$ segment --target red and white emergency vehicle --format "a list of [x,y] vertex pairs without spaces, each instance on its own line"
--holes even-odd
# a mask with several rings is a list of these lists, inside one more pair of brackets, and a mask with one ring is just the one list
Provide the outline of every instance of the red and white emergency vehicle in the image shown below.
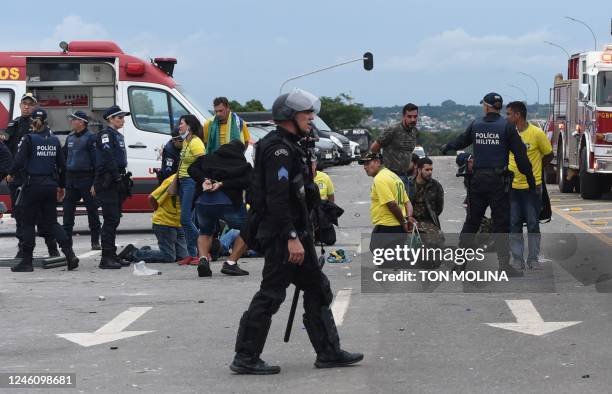
[[596,199],[609,190],[612,183],[612,44],[608,44],[603,51],[591,51],[572,55],[568,62],[567,80],[560,73],[555,77],[554,86],[551,91],[552,114],[550,126],[553,132],[551,140],[555,156],[554,162],[559,190],[564,193],[579,191],[582,198],[589,199]]
[[[73,41],[60,44],[61,52],[0,52],[0,129],[5,129],[10,120],[20,115],[19,101],[24,93],[31,92],[38,98],[40,106],[47,110],[50,127],[57,135],[68,134],[69,126],[67,115],[77,110],[85,110],[90,116],[89,128],[96,133],[105,126],[102,115],[107,108],[115,104],[131,112],[121,132],[125,137],[128,159],[128,170],[132,172],[134,183],[133,196],[124,203],[124,212],[138,212],[151,211],[145,199],[158,183],[154,169],[159,169],[163,145],[169,140],[171,131],[176,126],[181,115],[194,114],[202,123],[211,116],[209,112],[199,110],[186,96],[172,76],[176,58],[156,58],[149,62],[124,53],[113,41]],[[0,200],[10,207],[7,185],[3,183],[0,187]]]

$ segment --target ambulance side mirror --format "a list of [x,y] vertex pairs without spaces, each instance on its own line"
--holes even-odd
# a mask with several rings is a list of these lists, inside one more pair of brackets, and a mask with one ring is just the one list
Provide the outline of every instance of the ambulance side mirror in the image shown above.
[[588,102],[589,100],[589,85],[587,84],[580,84],[579,87],[579,100],[583,102]]

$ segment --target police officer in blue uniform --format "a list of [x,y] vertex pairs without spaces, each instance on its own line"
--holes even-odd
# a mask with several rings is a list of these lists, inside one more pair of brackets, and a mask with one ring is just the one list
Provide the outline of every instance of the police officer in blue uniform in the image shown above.
[[[18,146],[23,136],[30,133],[32,120],[31,115],[38,104],[37,98],[31,93],[27,92],[22,97],[20,101],[20,105],[21,116],[16,118],[8,124],[6,132],[9,135],[6,143],[13,157],[17,155]],[[23,185],[24,177],[22,173],[16,173],[7,181],[9,189],[13,211],[12,215],[16,222],[16,236],[18,239],[18,252],[15,258],[23,258],[22,248],[21,248],[23,237],[21,214],[20,209],[15,209],[15,203],[17,199],[18,189]],[[39,235],[45,238],[45,242],[47,246],[50,257],[57,257],[60,255],[55,238],[54,234],[46,234],[40,231],[39,225]]]
[[162,164],[157,173],[158,179],[160,184],[167,178],[177,172],[180,159],[180,154],[182,147],[182,139],[177,129],[172,131],[171,136],[172,137],[166,144],[163,149],[162,156]]
[[24,136],[19,144],[18,151],[10,171],[11,175],[22,172],[24,176],[24,183],[18,199],[18,205],[28,209],[22,209],[23,241],[22,251],[23,256],[20,262],[10,269],[14,272],[29,272],[33,271],[32,259],[35,239],[35,226],[39,217],[42,221],[38,224],[45,233],[54,232],[67,260],[68,270],[72,270],[77,267],[79,261],[72,249],[70,241],[57,221],[56,200],[63,197],[65,178],[65,164],[59,139],[51,134],[46,122],[47,114],[44,109],[37,109],[32,114],[32,132]]
[[101,224],[99,219],[97,202],[91,193],[94,178],[95,166],[95,134],[88,130],[89,117],[84,111],[77,111],[69,116],[72,131],[67,138],[63,149],[66,160],[66,194],[63,204],[63,226],[67,236],[72,237],[76,204],[82,198],[86,207],[91,237],[91,250],[100,250],[100,236]]
[[115,245],[116,230],[120,222],[121,212],[121,206],[126,196],[124,186],[126,177],[127,157],[126,149],[123,135],[118,130],[122,128],[125,122],[124,117],[129,116],[131,112],[123,111],[119,106],[112,106],[102,115],[109,125],[97,134],[95,146],[96,156],[95,160],[96,166],[94,185],[95,195],[102,209],[103,219],[101,238],[102,256],[98,267],[102,269],[119,269],[122,265],[126,266],[131,263],[118,258]]
[[485,116],[472,122],[463,134],[442,147],[442,153],[451,150],[458,150],[473,145],[473,172],[470,176],[468,188],[468,204],[466,220],[461,231],[460,241],[463,246],[468,247],[474,244],[474,237],[480,226],[486,210],[490,205],[492,220],[492,232],[495,236],[497,254],[499,262],[499,269],[505,271],[508,276],[523,276],[522,272],[514,269],[509,263],[509,244],[508,235],[510,228],[510,202],[509,193],[512,182],[512,173],[508,169],[509,152],[514,153],[519,171],[526,175],[530,190],[535,191],[535,180],[533,176],[531,164],[528,158],[526,149],[515,127],[500,115],[504,99],[498,94],[493,92],[486,95],[481,102]]
[[297,89],[292,92],[279,96],[272,106],[272,116],[278,127],[257,143],[255,158],[254,183],[249,191],[250,195],[251,209],[246,239],[260,244],[265,253],[263,276],[259,291],[254,296],[248,309],[241,318],[235,348],[236,353],[230,369],[239,374],[275,374],[280,372],[280,367],[268,365],[260,358],[271,324],[272,315],[278,311],[286,295],[286,289],[292,282],[304,292],[304,309],[303,322],[311,342],[317,354],[315,364],[317,368],[343,367],[363,360],[363,353],[350,353],[341,349],[338,333],[330,307],[333,297],[328,278],[323,272],[317,258],[310,214],[320,200],[318,187],[313,182],[307,148],[299,142],[311,132],[311,123],[320,107],[320,100],[315,96],[302,90]]

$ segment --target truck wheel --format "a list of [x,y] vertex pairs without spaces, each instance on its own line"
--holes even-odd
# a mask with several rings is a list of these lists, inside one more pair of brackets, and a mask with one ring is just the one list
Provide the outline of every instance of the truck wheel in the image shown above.
[[596,174],[588,173],[587,170],[588,166],[587,153],[587,149],[583,148],[580,153],[580,180],[579,178],[580,186],[580,194],[583,199],[599,199],[601,196],[601,189],[598,183],[598,178]]
[[561,140],[558,145],[557,160],[557,167],[558,171],[556,171],[558,188],[561,193],[572,193],[574,188],[574,178],[570,180],[566,179],[568,172],[568,168],[564,166],[563,153],[563,145]]

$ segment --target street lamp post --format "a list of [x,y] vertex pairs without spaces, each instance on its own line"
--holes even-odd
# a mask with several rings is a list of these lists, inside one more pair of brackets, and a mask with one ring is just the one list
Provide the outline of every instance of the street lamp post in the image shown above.
[[542,41],[545,43],[554,47],[556,47],[560,49],[565,52],[568,58],[568,59],[572,57],[571,56],[567,50],[563,47],[555,43],[548,41]]
[[534,81],[535,84],[537,89],[537,100],[536,104],[540,105],[539,104],[540,94],[540,90],[539,85],[536,79],[536,78],[529,74],[521,71],[518,72]]
[[566,16],[565,17],[565,18],[571,21],[584,25],[591,33],[593,37],[594,41],[594,50],[597,51],[597,40],[595,35],[593,31],[589,25],[583,21],[577,19],[572,17]]
[[286,84],[291,81],[307,76],[324,71],[352,63],[362,61],[365,70],[368,71],[372,70],[373,66],[373,54],[367,51],[364,55],[358,58],[330,66],[299,75],[289,78],[282,83],[279,89],[279,94],[282,94],[283,89]]
[[524,95],[525,99],[525,103],[527,103],[528,100],[526,92],[521,88],[518,86],[511,84],[509,84],[507,85],[518,90]]

